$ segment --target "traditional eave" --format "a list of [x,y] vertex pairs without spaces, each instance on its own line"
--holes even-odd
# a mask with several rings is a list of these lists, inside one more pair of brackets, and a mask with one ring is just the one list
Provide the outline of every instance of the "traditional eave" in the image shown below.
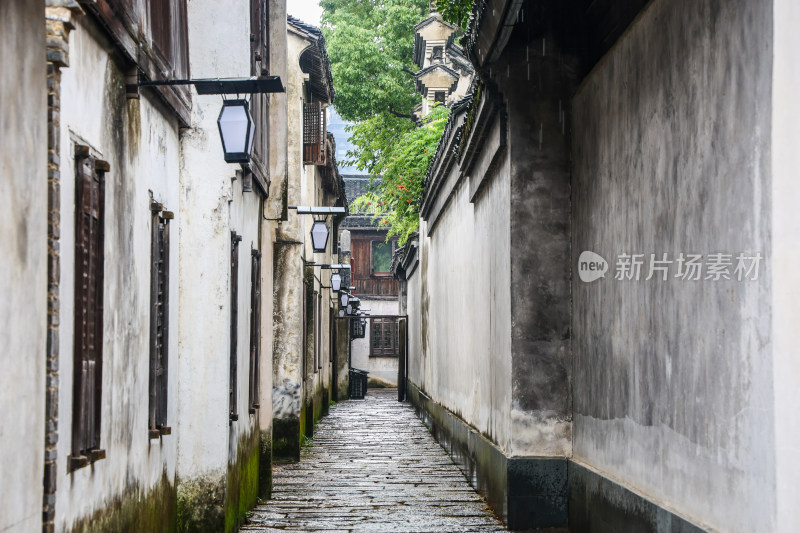
[[300,66],[303,71],[309,74],[309,84],[313,97],[329,104],[334,102],[335,94],[332,73],[325,43],[325,38],[318,27],[303,22],[289,14],[287,20],[289,28],[308,41],[310,45],[300,56]]
[[[428,89],[434,77],[438,74],[443,75],[451,79],[451,83],[448,87],[448,95],[452,93],[457,86],[460,77],[458,72],[447,66],[441,63],[437,63],[421,70],[415,74],[415,85],[417,91],[427,97],[428,93]],[[444,85],[434,84],[433,87],[441,87]]]
[[[379,223],[375,216],[371,214],[350,210],[348,216],[339,227],[350,230],[359,230],[380,231],[386,228],[379,228]],[[348,205],[358,197],[367,192],[367,187],[371,178],[367,175],[345,175],[343,178],[347,196]],[[374,178],[378,183],[380,178]]]
[[449,61],[461,70],[462,74],[467,74],[469,75],[474,74],[474,67],[465,54],[464,54],[463,49],[451,40],[449,40],[445,50],[445,54]]
[[397,250],[393,256],[390,270],[395,278],[401,280],[407,280],[414,272],[419,264],[418,257],[419,237],[418,233],[414,233],[408,240],[405,245]]
[[476,0],[472,13],[468,22],[465,36],[461,40],[465,53],[477,69],[482,69],[499,57],[507,43],[522,4],[522,0]]
[[337,220],[343,219],[349,215],[349,207],[344,179],[339,172],[335,154],[336,150],[335,137],[331,132],[326,132],[326,138],[325,149],[327,150],[326,161],[326,165],[322,167],[323,189],[337,198],[335,206],[345,207],[345,213],[335,216]]
[[[438,215],[442,212],[450,196],[450,192],[454,190],[463,177],[463,173],[459,172],[457,176],[452,176],[452,170],[458,159],[458,150],[463,134],[466,117],[472,101],[472,95],[468,95],[453,104],[441,138],[430,164],[423,185],[424,190],[420,212],[421,217],[429,223],[428,231],[431,235],[438,219]],[[447,199],[440,201],[441,195],[446,195]]]

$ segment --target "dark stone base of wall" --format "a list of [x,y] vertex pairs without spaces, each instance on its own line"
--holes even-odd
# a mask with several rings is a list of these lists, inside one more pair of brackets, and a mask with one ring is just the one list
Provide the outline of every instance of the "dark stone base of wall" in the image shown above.
[[323,418],[329,414],[330,404],[330,397],[329,392],[327,388],[323,388],[322,393],[322,402],[321,407],[322,412],[321,414]]
[[567,459],[547,458],[509,458],[490,441],[439,404],[433,401],[408,381],[408,398],[439,443],[447,450],[462,470],[472,485],[483,495],[499,517],[511,530],[565,528],[568,520],[568,508]]
[[509,529],[585,533],[615,533],[632,531],[646,533],[699,533],[703,530],[612,481],[568,459],[525,457],[508,457],[490,441],[448,410],[428,397],[411,382],[407,382],[407,398],[440,444],[447,450],[475,489],[480,492]]
[[701,533],[705,531],[613,481],[571,460],[569,470],[570,499],[569,504],[569,517],[570,529],[575,532],[598,533],[613,533],[624,531],[663,533]]
[[301,432],[301,418],[305,419],[304,413],[300,418],[277,418],[273,419],[272,453],[274,461],[299,461],[302,435]]
[[267,499],[271,498],[272,486],[272,432],[268,430],[261,430],[259,433],[259,459],[258,496],[262,499]]

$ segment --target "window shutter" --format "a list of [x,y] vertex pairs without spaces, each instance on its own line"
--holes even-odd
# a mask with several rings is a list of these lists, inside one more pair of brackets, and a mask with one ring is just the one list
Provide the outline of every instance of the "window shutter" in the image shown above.
[[149,17],[153,46],[160,54],[172,71],[170,78],[177,79],[188,78],[188,41],[186,0],[149,0]]
[[70,463],[73,468],[85,465],[88,461],[105,457],[99,450],[102,389],[103,306],[104,216],[104,177],[109,165],[90,156],[88,147],[76,145],[76,197],[74,335],[74,354],[73,369],[74,377],[73,400],[72,457]]
[[231,232],[231,277],[230,284],[231,305],[230,342],[230,372],[229,405],[230,420],[234,421],[238,419],[237,403],[238,341],[238,266],[239,244],[242,239],[241,235]]
[[173,215],[167,211],[162,211],[163,205],[154,202],[151,207],[152,213],[151,240],[151,313],[150,336],[149,411],[149,428],[151,439],[171,432],[167,424],[168,357],[169,308],[168,304],[169,288],[169,221]]
[[262,254],[257,250],[252,250],[251,255],[251,293],[250,356],[249,389],[249,394],[250,412],[253,413],[260,407],[259,402],[259,369],[260,347],[260,324],[261,320],[260,316],[261,300],[261,258]]

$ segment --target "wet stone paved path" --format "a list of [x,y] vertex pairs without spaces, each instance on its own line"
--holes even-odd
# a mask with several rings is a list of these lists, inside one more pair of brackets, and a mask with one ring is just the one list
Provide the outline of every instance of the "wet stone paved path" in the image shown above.
[[273,498],[261,504],[253,511],[250,521],[241,531],[272,532],[276,531],[423,532],[497,532],[506,531],[445,452],[436,442],[408,404],[397,402],[397,390],[370,389],[365,400],[350,400],[336,404],[315,429],[313,441],[303,449],[299,463],[275,465],[273,476]]

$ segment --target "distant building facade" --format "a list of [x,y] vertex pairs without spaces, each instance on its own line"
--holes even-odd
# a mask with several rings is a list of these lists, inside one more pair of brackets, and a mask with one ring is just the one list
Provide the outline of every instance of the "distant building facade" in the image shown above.
[[[351,320],[351,367],[368,371],[374,384],[389,385],[393,386],[397,384],[399,346],[397,282],[392,275],[391,269],[392,257],[397,248],[396,239],[387,240],[388,228],[382,227],[370,214],[352,211],[340,226],[350,232],[352,293],[361,300],[361,309],[367,309],[368,317],[364,326],[357,320]],[[348,201],[353,200],[366,193],[371,178],[365,175],[344,175]]]

